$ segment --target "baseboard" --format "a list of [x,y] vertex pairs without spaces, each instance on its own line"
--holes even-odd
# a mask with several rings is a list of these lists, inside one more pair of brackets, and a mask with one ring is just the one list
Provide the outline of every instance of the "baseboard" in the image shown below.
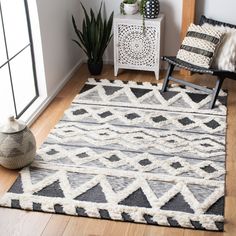
[[104,59],[104,64],[114,65],[114,60],[110,59]]
[[56,96],[62,89],[68,81],[72,78],[75,73],[80,67],[83,63],[83,61],[81,58],[78,62],[69,72],[60,83],[56,88],[51,95],[44,99],[43,100],[37,107],[33,113],[26,121],[28,125],[29,127],[39,116],[46,108],[49,104]]

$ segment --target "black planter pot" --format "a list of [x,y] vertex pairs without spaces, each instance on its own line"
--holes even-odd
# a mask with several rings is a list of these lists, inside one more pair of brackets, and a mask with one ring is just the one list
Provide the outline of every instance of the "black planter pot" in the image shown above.
[[144,17],[148,19],[154,19],[158,17],[160,10],[160,4],[159,0],[147,0],[144,10]]
[[103,67],[103,61],[97,62],[92,62],[88,60],[88,69],[91,75],[100,75],[102,71]]

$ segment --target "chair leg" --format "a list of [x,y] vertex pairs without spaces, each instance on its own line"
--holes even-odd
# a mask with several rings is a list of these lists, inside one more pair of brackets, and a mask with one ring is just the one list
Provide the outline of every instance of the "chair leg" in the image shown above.
[[213,109],[215,105],[216,100],[219,94],[221,88],[224,81],[224,78],[218,77],[215,88],[213,90],[212,99],[210,105],[210,109]]
[[169,77],[170,77],[173,71],[175,66],[174,65],[169,63],[169,65],[166,76],[164,80],[163,86],[161,92],[166,92],[168,85],[169,81]]

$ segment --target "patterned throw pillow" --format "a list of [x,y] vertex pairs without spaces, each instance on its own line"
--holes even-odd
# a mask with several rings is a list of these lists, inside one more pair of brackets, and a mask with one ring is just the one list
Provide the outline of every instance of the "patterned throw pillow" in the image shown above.
[[216,29],[219,30],[224,33],[224,37],[221,44],[218,49],[213,61],[212,66],[212,67],[217,69],[219,70],[236,71],[236,29],[234,28],[226,27],[222,25],[221,26],[217,25],[211,25],[207,23],[206,22],[203,26],[211,27]]
[[213,58],[218,47],[221,42],[224,33],[219,30],[216,29],[211,27],[195,25],[196,24],[191,24],[179,50],[177,56],[177,58],[181,60],[196,66],[198,66],[209,69],[213,60]]

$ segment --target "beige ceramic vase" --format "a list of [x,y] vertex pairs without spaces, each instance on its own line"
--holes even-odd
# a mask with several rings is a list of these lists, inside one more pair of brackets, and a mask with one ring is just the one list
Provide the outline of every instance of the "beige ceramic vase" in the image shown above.
[[18,169],[28,165],[33,162],[36,152],[36,142],[34,136],[27,126],[22,122],[17,120],[12,117],[10,117],[5,125],[0,127],[0,165],[1,165],[9,169]]

